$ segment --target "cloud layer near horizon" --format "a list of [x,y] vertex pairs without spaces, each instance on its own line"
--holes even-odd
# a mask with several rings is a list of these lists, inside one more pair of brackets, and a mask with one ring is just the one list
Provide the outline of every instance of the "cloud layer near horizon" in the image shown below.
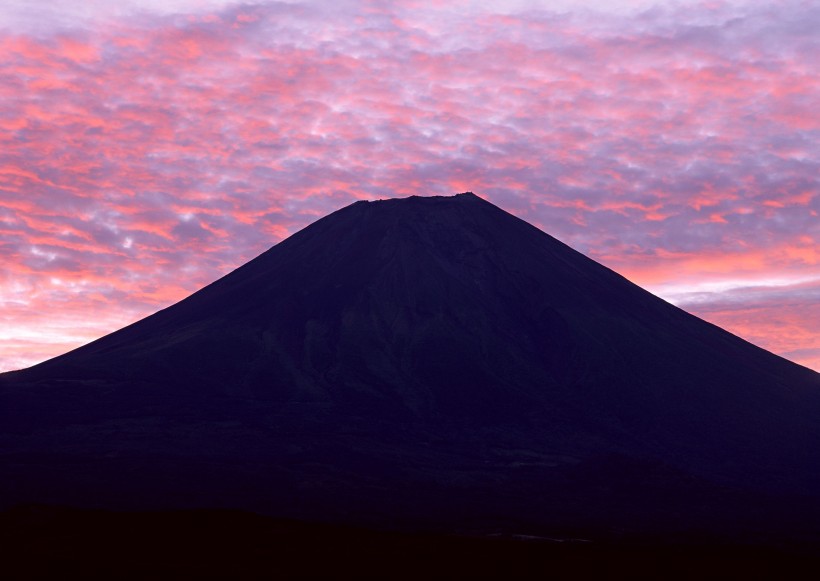
[[603,12],[592,1],[575,10],[565,1],[552,11],[521,0],[497,11],[491,2],[337,2],[332,11],[316,3],[162,2],[158,3],[87,3],[83,12],[12,2],[0,11],[0,276],[0,370],[29,365],[109,332],[175,301],[233,269],[309,222],[356,199],[475,191],[671,301],[758,344],[820,370],[820,115],[820,69],[813,55],[820,54],[820,6],[812,2],[637,2],[626,10]]

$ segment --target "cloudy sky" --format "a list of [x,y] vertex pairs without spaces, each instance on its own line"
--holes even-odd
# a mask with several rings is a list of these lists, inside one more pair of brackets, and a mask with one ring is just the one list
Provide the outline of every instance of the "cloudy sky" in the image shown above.
[[774,352],[820,371],[820,4],[816,0],[752,1],[434,1],[232,2],[221,0],[90,1],[4,0],[0,14],[0,370],[26,366],[68,350],[169,305],[224,274],[321,216],[356,200],[411,195],[448,195],[470,189],[676,304]]

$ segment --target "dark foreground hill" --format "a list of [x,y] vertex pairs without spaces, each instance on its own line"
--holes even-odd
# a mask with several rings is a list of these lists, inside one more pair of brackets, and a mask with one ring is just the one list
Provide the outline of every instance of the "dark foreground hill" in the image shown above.
[[650,538],[575,540],[506,536],[488,537],[400,531],[378,531],[344,525],[290,521],[233,511],[210,510],[118,513],[106,511],[27,507],[0,514],[0,540],[4,553],[0,573],[4,579],[251,579],[333,579],[346,578],[382,580],[457,579],[698,579],[815,579],[820,557],[801,545],[789,547],[749,545],[696,538],[659,541]]
[[0,375],[0,509],[26,503],[114,509],[231,508],[279,517],[407,530],[544,535],[716,535],[731,539],[812,541],[820,536],[820,375],[750,344],[659,299],[537,229],[471,194],[357,203],[321,219],[220,280],[171,307],[93,343],[29,369]]

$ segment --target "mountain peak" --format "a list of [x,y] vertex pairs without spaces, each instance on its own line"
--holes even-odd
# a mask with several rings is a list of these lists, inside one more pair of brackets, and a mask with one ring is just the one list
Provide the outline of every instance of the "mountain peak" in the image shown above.
[[456,201],[460,202],[464,202],[476,200],[485,201],[480,197],[472,192],[468,191],[451,195],[413,195],[405,197],[391,197],[372,200],[361,200],[357,203],[371,204],[373,203],[378,204],[387,202],[392,204],[399,203],[407,204],[412,203],[439,204],[443,203],[448,204]]

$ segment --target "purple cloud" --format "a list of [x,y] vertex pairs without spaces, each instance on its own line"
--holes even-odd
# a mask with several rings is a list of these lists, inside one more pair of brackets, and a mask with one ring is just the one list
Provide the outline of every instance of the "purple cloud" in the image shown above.
[[[503,11],[479,1],[420,8],[413,2],[340,2],[331,13],[317,3],[231,2],[89,3],[83,14],[45,3],[35,19],[27,4],[12,2],[0,11],[0,248],[5,267],[0,275],[0,369],[29,364],[109,331],[179,299],[235,267],[316,218],[356,199],[475,191],[674,301],[706,285],[730,285],[732,302],[756,314],[743,320],[718,291],[682,305],[758,343],[816,368],[820,322],[799,314],[812,310],[804,281],[820,279],[820,150],[820,71],[812,55],[820,53],[820,6],[789,0],[768,5],[751,2],[639,2],[606,11],[602,3],[564,4],[512,3]],[[44,324],[43,311],[61,320]]]

